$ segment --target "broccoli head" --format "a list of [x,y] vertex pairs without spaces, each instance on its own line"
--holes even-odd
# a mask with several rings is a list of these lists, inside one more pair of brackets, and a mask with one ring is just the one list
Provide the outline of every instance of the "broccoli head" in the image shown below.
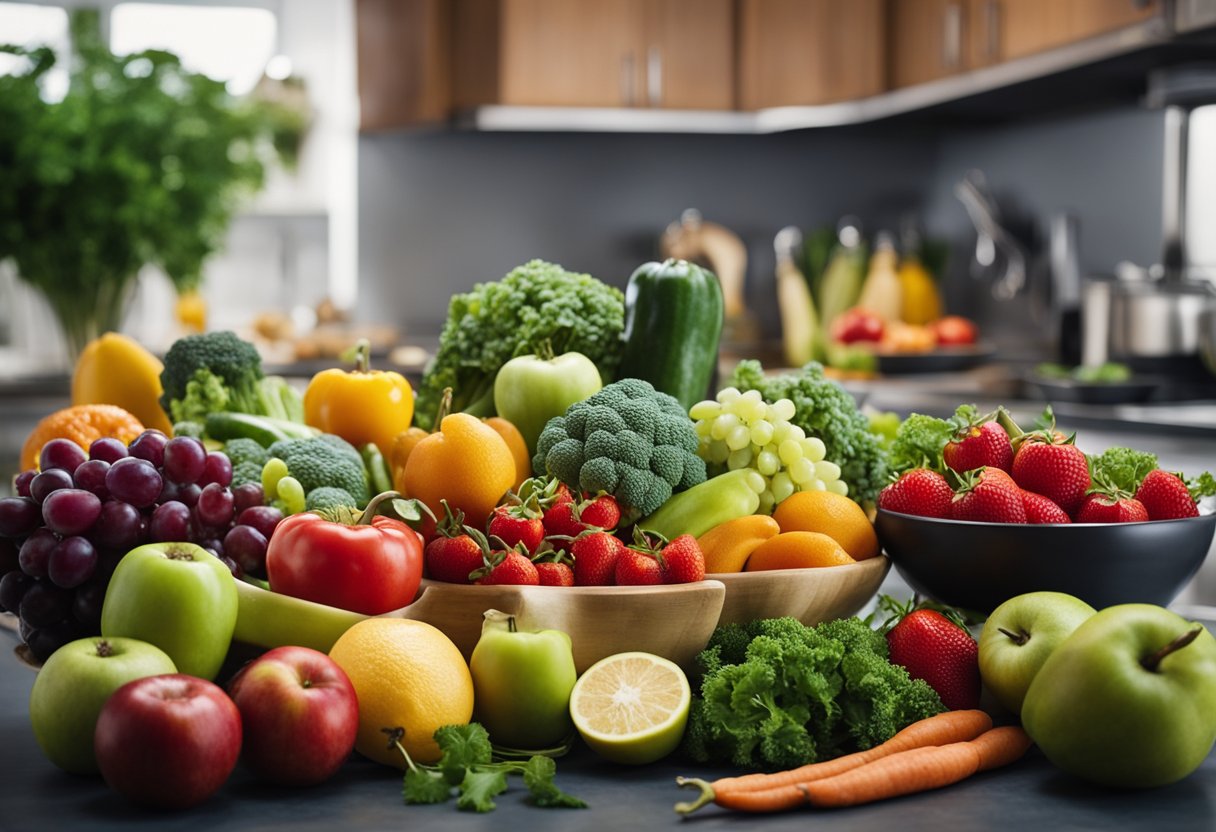
[[258,384],[263,377],[260,357],[255,347],[228,330],[181,337],[170,348],[165,357],[161,380],[163,391],[160,401],[164,411],[172,413],[171,402],[186,399],[190,382],[201,380],[197,373],[205,371],[218,378],[220,383],[228,392],[231,400],[224,409],[255,413],[260,411],[241,409],[236,404],[256,401],[258,394]]
[[357,507],[357,502],[351,494],[342,488],[330,486],[322,486],[307,493],[306,502],[306,510],[311,511],[342,506],[349,507]]
[[533,470],[556,477],[571,488],[592,493],[612,493],[629,516],[646,516],[659,508],[676,491],[687,489],[706,480],[705,462],[697,455],[698,439],[689,418],[675,397],[656,391],[650,383],[636,379],[624,379],[607,386],[585,400],[571,405],[563,416],[550,419],[539,437]]
[[228,457],[233,467],[232,486],[237,486],[251,483],[260,484],[262,468],[270,457],[269,452],[255,440],[246,438],[236,438],[225,443],[223,451]]
[[493,388],[498,369],[513,357],[533,353],[547,340],[556,355],[575,350],[593,360],[605,380],[613,378],[621,357],[624,316],[623,293],[589,275],[568,272],[560,266],[536,259],[511,271],[499,281],[477,284],[470,292],[453,295],[437,353],[424,374],[416,399],[415,420],[420,427],[430,430],[445,387],[453,388],[452,410],[487,416],[494,415]]
[[317,437],[284,440],[274,443],[268,450],[268,458],[277,457],[286,463],[290,475],[300,482],[306,494],[310,494],[314,489],[331,486],[345,490],[355,501],[357,505],[365,505],[369,499],[369,489],[367,475],[358,451],[339,437],[325,434]]

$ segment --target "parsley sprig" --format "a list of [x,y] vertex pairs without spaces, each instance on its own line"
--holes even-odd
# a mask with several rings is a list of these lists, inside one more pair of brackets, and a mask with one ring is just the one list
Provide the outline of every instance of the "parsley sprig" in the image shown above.
[[586,808],[586,802],[561,790],[553,783],[557,767],[552,758],[535,754],[525,761],[496,761],[486,728],[475,722],[465,725],[448,725],[435,730],[434,737],[442,753],[439,763],[432,766],[415,763],[401,743],[403,729],[382,729],[389,738],[389,748],[396,747],[406,760],[407,767],[403,783],[403,797],[406,804],[435,804],[447,802],[456,793],[458,809],[483,813],[496,809],[494,798],[508,789],[508,774],[520,774],[529,792],[532,805],[542,808]]

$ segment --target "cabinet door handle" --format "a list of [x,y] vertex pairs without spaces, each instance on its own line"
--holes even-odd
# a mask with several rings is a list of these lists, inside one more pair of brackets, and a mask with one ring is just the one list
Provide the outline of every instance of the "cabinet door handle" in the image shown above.
[[662,69],[662,53],[660,47],[653,46],[648,49],[647,64],[647,95],[649,107],[662,107],[662,90],[663,86]]
[[955,70],[960,68],[962,44],[962,9],[960,4],[952,3],[945,8],[943,16],[943,50],[942,57],[943,67],[948,70]]
[[984,7],[986,35],[985,40],[985,61],[990,62],[998,61],[1000,50],[1000,7],[999,0],[986,0]]
[[623,106],[631,107],[636,105],[636,65],[635,56],[632,50],[625,53],[621,59],[621,99]]

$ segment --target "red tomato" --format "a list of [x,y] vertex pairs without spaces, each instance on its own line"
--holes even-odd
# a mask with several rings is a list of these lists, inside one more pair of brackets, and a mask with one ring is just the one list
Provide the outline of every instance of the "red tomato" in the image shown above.
[[285,518],[275,529],[267,549],[266,568],[271,590],[287,595],[368,615],[378,615],[409,605],[415,598],[422,577],[423,547],[421,537],[402,521],[378,515],[368,525],[348,525],[327,520],[316,514],[302,513]]
[[977,327],[972,321],[960,316],[946,316],[931,324],[938,344],[943,346],[954,345],[967,345],[974,344],[977,339]]
[[832,339],[838,342],[846,344],[862,341],[878,342],[882,340],[884,332],[884,320],[876,314],[865,309],[854,307],[840,314],[833,323],[831,329]]

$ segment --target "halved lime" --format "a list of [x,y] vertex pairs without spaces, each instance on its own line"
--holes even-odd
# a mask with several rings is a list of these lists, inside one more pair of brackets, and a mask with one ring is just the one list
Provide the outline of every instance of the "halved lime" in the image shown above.
[[571,693],[570,710],[573,722],[586,744],[604,758],[617,762],[635,764],[651,763],[669,754],[679,745],[685,729],[691,700],[690,686],[684,673],[676,664],[659,656],[642,652],[628,652],[607,657],[592,665],[577,681]]

